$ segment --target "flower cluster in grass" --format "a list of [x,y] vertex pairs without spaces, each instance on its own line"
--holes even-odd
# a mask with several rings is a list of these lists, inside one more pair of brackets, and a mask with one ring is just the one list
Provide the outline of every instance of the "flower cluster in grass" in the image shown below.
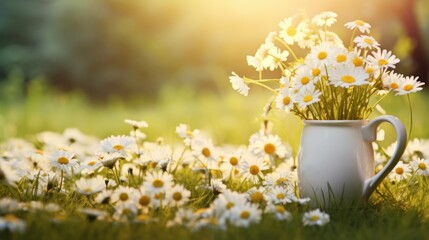
[[[260,222],[265,216],[281,221],[290,221],[296,216],[311,210],[307,204],[310,199],[302,199],[297,196],[296,180],[296,169],[289,145],[283,143],[279,136],[272,134],[266,129],[262,129],[250,137],[249,144],[240,147],[226,146],[216,146],[211,139],[198,130],[192,130],[186,125],[180,124],[175,131],[182,140],[182,144],[168,145],[161,138],[153,142],[146,140],[146,136],[141,130],[149,125],[143,121],[125,120],[131,127],[131,131],[128,135],[111,136],[101,140],[83,134],[77,129],[67,129],[63,134],[48,132],[37,134],[35,143],[19,139],[11,139],[0,146],[2,156],[0,160],[0,190],[10,197],[0,200],[0,230],[21,231],[25,228],[25,221],[17,217],[16,212],[26,208],[49,211],[57,214],[71,212],[83,214],[91,220],[129,222],[161,222],[167,226],[181,225],[194,229],[205,227],[225,229],[229,226],[244,227]],[[311,212],[312,217],[303,217],[304,225],[323,225],[329,222],[328,215],[319,211]],[[71,210],[62,209],[63,205],[72,206]],[[55,199],[71,199],[63,202]]]
[[[418,81],[418,77],[407,76],[394,72],[395,66],[400,60],[390,51],[381,48],[376,39],[369,35],[371,26],[367,23],[361,20],[346,23],[345,27],[352,31],[349,43],[344,43],[336,33],[328,30],[330,26],[336,22],[337,13],[331,12],[323,12],[311,18],[307,17],[304,13],[289,17],[280,22],[280,30],[269,34],[254,56],[248,56],[247,61],[250,66],[254,67],[259,74],[257,79],[242,77],[233,72],[229,79],[233,88],[243,95],[247,96],[249,91],[249,85],[254,84],[270,90],[275,96],[267,103],[286,112],[292,112],[303,119],[324,120],[355,120],[366,119],[382,99],[393,91],[397,95],[404,95],[419,91],[424,83]],[[279,77],[267,79],[262,76],[267,71],[279,71]],[[299,49],[307,54],[301,57],[294,53]]]
[[[244,227],[259,223],[264,218],[272,218],[286,223],[297,217],[301,218],[303,225],[326,225],[330,220],[329,215],[317,209],[312,209],[306,204],[311,200],[299,198],[297,191],[297,177],[295,162],[288,144],[264,128],[251,136],[247,145],[235,147],[230,145],[216,146],[211,139],[198,130],[192,130],[186,125],[180,124],[175,131],[182,140],[181,144],[170,145],[163,143],[162,139],[152,142],[147,140],[140,128],[147,127],[147,123],[127,120],[125,121],[133,127],[129,135],[113,136],[101,140],[82,134],[78,129],[66,129],[63,134],[48,132],[44,132],[37,135],[35,143],[19,139],[11,139],[1,145],[0,174],[0,189],[5,197],[0,200],[0,230],[25,231],[26,221],[18,217],[29,211],[44,211],[52,214],[52,220],[57,222],[74,212],[84,215],[91,221],[101,221],[131,223],[157,222],[168,227],[180,225],[195,230],[205,227],[225,229],[229,226]],[[393,181],[411,183],[427,179],[428,174],[429,140],[412,140],[409,145],[400,164],[393,170],[390,176]],[[395,145],[384,149],[376,144],[377,151],[376,160],[378,169],[382,167]]]

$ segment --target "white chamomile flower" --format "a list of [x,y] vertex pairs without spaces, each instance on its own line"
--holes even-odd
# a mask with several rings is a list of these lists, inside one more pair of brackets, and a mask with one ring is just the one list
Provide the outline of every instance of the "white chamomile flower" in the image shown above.
[[357,36],[354,40],[355,44],[356,42],[357,47],[364,49],[366,48],[369,49],[378,49],[378,48],[380,45],[372,36],[362,35],[361,36]]
[[219,155],[217,150],[214,146],[211,140],[203,137],[199,137],[192,140],[191,145],[193,155],[198,158],[205,168],[210,169],[219,169]]
[[285,158],[288,152],[286,146],[282,144],[281,138],[277,135],[274,135],[270,134],[271,135],[264,135],[260,136],[260,138],[254,140],[254,142],[250,147],[253,151],[253,152],[259,156],[266,157],[273,157],[277,156],[280,158]]
[[0,231],[8,229],[10,232],[24,232],[26,227],[26,225],[25,221],[22,220],[12,214],[6,214],[8,215],[0,216]]
[[298,104],[299,108],[303,108],[319,101],[320,101],[319,96],[323,93],[319,90],[316,90],[314,86],[309,86],[311,87],[300,89],[298,92],[295,99]]
[[211,179],[210,184],[211,185],[207,187],[212,190],[215,194],[223,193],[227,190],[227,186],[222,182],[222,179]]
[[281,90],[281,91],[276,97],[275,101],[276,103],[276,108],[282,110],[286,112],[290,112],[290,111],[293,107],[294,100],[293,98],[292,91],[290,88],[286,87]]
[[114,190],[111,196],[111,200],[113,203],[120,204],[126,202],[133,202],[135,198],[136,193],[137,193],[135,189],[130,187],[120,186],[118,188]]
[[257,157],[251,153],[248,153],[243,156],[243,161],[240,167],[242,171],[243,176],[245,179],[254,183],[257,183],[264,179],[264,175],[262,171],[269,169],[269,167],[266,161],[265,161],[261,158]]
[[211,208],[213,209],[213,213],[216,217],[220,218],[224,218],[229,216],[230,211],[234,206],[241,205],[246,202],[246,198],[244,194],[240,194],[240,193],[229,190],[225,190],[223,193],[219,194],[217,198],[213,201]]
[[413,169],[416,173],[418,175],[425,176],[429,176],[429,161],[424,159],[416,158],[414,158],[410,163]]
[[290,188],[280,186],[276,186],[272,188],[271,188],[269,192],[267,192],[267,195],[268,201],[274,204],[283,204],[290,203],[294,201],[295,201],[296,197],[293,193]]
[[92,178],[85,179],[87,178],[81,178],[75,182],[76,187],[76,191],[80,194],[85,195],[91,195],[99,192],[106,188],[105,182],[103,177],[99,176]]
[[287,211],[283,205],[279,204],[268,204],[266,210],[267,213],[271,213],[274,214],[275,218],[280,221],[291,221],[293,217],[292,218],[292,214],[288,211]]
[[327,11],[325,12],[323,12],[313,17],[312,20],[313,23],[318,26],[330,26],[336,22],[336,17],[338,16],[335,12]]
[[139,207],[143,208],[147,208],[151,206],[153,194],[151,194],[146,190],[144,186],[140,186],[139,190],[136,194],[135,196],[136,198],[135,202],[137,202],[139,206]]
[[145,121],[138,121],[129,119],[125,119],[124,122],[127,124],[131,125],[134,129],[147,128],[148,126],[147,122]]
[[289,17],[280,22],[279,25],[281,29],[279,33],[279,36],[284,40],[286,44],[292,45],[304,37],[304,34],[301,29],[302,27],[301,23],[297,23],[297,21],[296,17]]
[[266,201],[266,197],[265,195],[266,189],[262,187],[253,187],[246,192],[247,194],[247,198],[249,202],[256,204],[262,203]]
[[395,89],[396,92],[397,90],[397,94],[395,95],[403,95],[416,92],[422,90],[422,87],[420,87],[426,83],[417,81],[418,79],[418,77],[410,76],[404,77],[398,89]]
[[131,148],[131,147],[135,142],[135,141],[132,137],[128,136],[111,136],[101,141],[101,147],[103,152],[108,153],[118,153],[122,155],[123,156],[127,156],[126,151]]
[[370,82],[366,81],[369,76],[365,71],[363,68],[357,68],[353,66],[345,65],[340,65],[330,72],[329,80],[331,84],[337,87],[339,86],[341,87],[348,88],[351,86],[355,86],[367,84]]
[[292,82],[294,86],[294,87],[299,88],[305,88],[305,87],[313,85],[315,83],[313,75],[311,70],[308,66],[304,65],[300,65],[297,69],[295,76],[292,78]]
[[393,72],[389,72],[383,75],[382,79],[383,85],[384,88],[390,90],[398,90],[403,81],[404,78],[402,74],[399,74],[392,71]]
[[368,56],[367,59],[368,63],[374,66],[376,66],[380,68],[395,68],[395,64],[399,63],[401,61],[394,55],[393,55],[391,51],[390,51],[378,49],[378,51],[376,52],[372,52],[372,55]]
[[389,178],[393,181],[397,182],[408,179],[411,175],[411,172],[412,170],[410,165],[403,162],[404,161],[399,161],[398,163],[389,175]]
[[283,168],[283,171],[278,171],[278,168],[277,170],[273,172],[266,175],[265,180],[262,184],[266,187],[273,187],[277,186],[286,187],[291,187],[293,186],[292,177],[292,173],[289,171],[285,171]]
[[261,71],[265,69],[269,68],[275,63],[274,58],[270,53],[274,51],[274,52],[277,51],[275,45],[271,43],[263,43],[258,49],[255,55],[256,56],[247,56],[247,61],[249,66],[253,66],[257,71]]
[[107,204],[111,202],[111,198],[113,191],[111,190],[106,189],[97,194],[97,195],[94,200],[95,200],[96,203],[101,204]]
[[244,96],[247,96],[250,88],[248,86],[245,82],[243,78],[239,76],[234,72],[232,72],[232,76],[229,77],[230,82],[232,85],[233,89],[237,91],[239,93]]
[[306,226],[313,226],[315,225],[322,226],[330,222],[330,217],[328,214],[321,211],[319,210],[321,209],[316,209],[305,213],[304,214],[302,220],[303,224]]
[[230,223],[235,226],[240,227],[247,227],[252,223],[259,223],[262,217],[262,212],[258,207],[257,205],[252,204],[245,202],[244,203],[237,205],[236,205],[231,209],[231,213],[229,217]]
[[183,186],[179,184],[178,184],[174,186],[166,192],[166,198],[168,202],[170,202],[171,205],[176,207],[181,206],[187,203],[191,194],[192,193]]
[[55,168],[63,171],[70,175],[73,169],[77,168],[79,164],[78,163],[76,159],[74,159],[75,154],[67,151],[59,150],[58,150],[53,152],[49,158],[51,165]]
[[160,171],[156,171],[154,172],[150,172],[147,174],[143,183],[143,187],[149,192],[155,194],[156,194],[168,191],[172,186],[173,184],[173,176],[170,174],[166,172]]
[[333,52],[333,46],[336,46],[331,43],[332,42],[327,42],[325,41],[316,46],[312,47],[310,52],[305,59],[311,63],[319,63],[328,66],[332,65],[335,61],[335,56]]
[[370,31],[371,25],[361,20],[354,20],[356,21],[349,22],[344,25],[347,28],[352,30],[357,29],[362,33],[369,33]]

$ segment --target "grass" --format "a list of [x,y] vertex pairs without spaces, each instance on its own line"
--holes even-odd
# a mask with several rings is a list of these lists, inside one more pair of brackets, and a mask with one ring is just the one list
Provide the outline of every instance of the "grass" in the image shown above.
[[[126,224],[128,223],[92,222],[75,211],[75,205],[86,206],[85,199],[75,194],[64,195],[56,194],[36,200],[59,203],[65,210],[66,219],[60,222],[52,221],[53,214],[39,212],[19,213],[27,222],[27,231],[23,233],[0,232],[0,239],[189,239],[362,239],[426,239],[429,226],[429,201],[426,197],[429,193],[428,180],[422,178],[415,184],[393,184],[385,181],[372,196],[369,205],[348,209],[326,209],[332,221],[324,227],[306,227],[301,224],[302,211],[293,208],[294,218],[291,222],[280,222],[266,216],[261,223],[247,228],[230,227],[225,231],[210,229],[204,229],[194,232],[184,227],[175,227],[167,229],[163,225],[167,219],[161,215],[158,222]],[[29,87],[28,97],[24,99],[6,100],[0,102],[0,137],[3,141],[12,137],[22,137],[30,140],[39,131],[62,131],[68,127],[76,127],[84,132],[103,138],[113,134],[128,134],[130,127],[122,123],[125,118],[146,120],[150,126],[146,132],[151,142],[160,136],[172,143],[179,141],[174,134],[175,127],[180,123],[185,123],[208,132],[217,144],[247,144],[249,136],[258,130],[261,122],[260,115],[265,100],[263,94],[245,98],[231,91],[222,94],[198,93],[190,89],[166,88],[156,100],[135,100],[129,103],[114,99],[108,105],[90,104],[82,95],[76,94],[65,95],[56,93],[46,88],[44,84],[36,81]],[[284,141],[290,143],[295,153],[299,147],[299,139],[303,124],[295,117],[275,112],[270,117],[274,125],[274,131],[280,135]],[[429,138],[429,128],[425,127],[427,114],[425,105],[429,98],[428,92],[413,96],[414,125],[413,137]],[[390,97],[383,104],[387,112],[400,118],[407,127],[409,124],[409,114],[405,98]],[[9,196],[19,198],[13,193],[0,184],[0,196]],[[394,137],[387,126],[387,137],[390,142]],[[200,193],[192,187],[194,196]],[[186,186],[194,186],[192,182],[188,182]]]

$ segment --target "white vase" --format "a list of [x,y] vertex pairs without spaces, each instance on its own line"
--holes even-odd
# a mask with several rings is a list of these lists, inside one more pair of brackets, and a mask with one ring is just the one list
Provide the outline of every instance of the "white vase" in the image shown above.
[[[344,206],[350,206],[366,202],[375,189],[395,166],[405,150],[407,138],[405,128],[398,118],[386,115],[376,118],[372,121],[358,120],[305,120],[298,159],[298,184],[301,197],[309,197],[311,206],[327,207]],[[374,161],[374,154],[372,146],[372,142],[376,140],[377,128],[382,122],[387,122],[393,125],[397,136],[397,145],[394,154],[382,170],[375,174]]]

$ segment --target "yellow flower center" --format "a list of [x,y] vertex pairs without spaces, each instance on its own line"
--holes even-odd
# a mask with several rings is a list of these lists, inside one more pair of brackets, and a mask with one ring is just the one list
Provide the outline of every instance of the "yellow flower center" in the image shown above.
[[175,192],[172,197],[174,197],[172,198],[176,201],[180,201],[182,198],[182,194],[179,192]]
[[92,166],[96,164],[96,162],[94,161],[92,161],[87,163],[89,164],[87,165]]
[[282,193],[280,193],[276,195],[276,198],[279,199],[284,199],[285,197],[286,196]]
[[419,163],[418,166],[418,168],[422,170],[426,170],[427,167],[426,164],[422,163]]
[[404,85],[403,89],[406,91],[409,91],[413,89],[413,85],[409,84],[405,84],[407,85]]
[[397,167],[395,170],[395,171],[398,175],[402,175],[404,173],[404,169],[400,167]]
[[282,205],[276,205],[275,209],[276,209],[277,212],[282,214],[285,213],[286,210],[285,209]]
[[283,104],[285,105],[289,105],[291,101],[291,98],[288,96],[287,96],[283,98]]
[[164,194],[162,193],[157,193],[159,194],[155,194],[154,197],[155,199],[160,200],[164,198]]
[[276,149],[275,145],[271,143],[268,143],[264,145],[264,149],[265,153],[269,154],[273,154],[276,150]]
[[260,171],[258,166],[254,165],[252,165],[251,167],[250,165],[249,172],[253,175],[257,175],[259,172]]
[[398,83],[394,82],[390,84],[390,86],[392,89],[396,89],[400,87],[399,86]]
[[114,149],[118,151],[122,150],[122,149],[125,147],[119,144],[115,145],[114,144],[113,149]]
[[384,65],[388,65],[388,61],[384,59],[380,59],[379,61],[378,59],[378,64],[382,66]]
[[58,163],[65,165],[69,163],[69,159],[65,157],[61,157],[57,159]]
[[211,156],[211,153],[209,149],[205,147],[205,148],[202,149],[202,152],[203,156],[207,157],[207,158]]
[[139,202],[140,205],[145,206],[149,205],[150,201],[150,198],[146,195],[144,195],[140,197]]
[[309,219],[312,221],[316,221],[320,219],[320,216],[316,215],[314,215]]
[[364,22],[361,20],[355,20],[355,24],[359,26],[364,26],[365,22]]
[[234,205],[234,203],[230,202],[229,201],[226,205],[226,209],[231,209]]
[[313,100],[313,99],[312,95],[307,95],[305,96],[304,96],[303,100],[306,104],[307,103]]
[[232,166],[236,166],[238,163],[238,159],[235,157],[231,157],[229,161]]
[[315,77],[320,75],[321,71],[319,68],[313,68],[312,71],[312,75]]
[[363,60],[359,57],[355,57],[353,60],[353,65],[354,63],[355,67],[358,67],[363,65]]
[[341,79],[343,82],[348,83],[352,83],[356,81],[356,80],[353,76],[347,75],[343,76],[342,75]]
[[297,29],[294,27],[290,27],[286,30],[287,34],[287,35],[292,37],[296,35],[297,33]]
[[3,219],[4,219],[8,222],[15,222],[19,219],[14,215],[12,214],[8,214],[4,216],[3,215]]
[[305,76],[301,78],[301,83],[304,85],[308,84],[310,81],[311,80],[307,77]]
[[261,202],[264,198],[262,193],[260,192],[255,192],[251,194],[251,201],[255,203],[257,203]]
[[371,74],[374,72],[374,68],[370,67],[368,67],[365,69],[366,73]]
[[276,180],[276,184],[279,185],[281,185],[289,181],[285,178],[280,178]]
[[162,181],[158,179],[157,179],[155,180],[154,180],[152,184],[154,186],[152,187],[158,188],[162,188],[164,184],[163,181]]
[[347,56],[343,54],[339,55],[337,57],[337,62],[342,63],[340,62],[345,62],[347,60]]
[[325,52],[320,52],[320,54],[319,52],[317,56],[319,60],[323,60],[327,57],[327,53]]
[[250,213],[247,211],[243,211],[242,213],[241,211],[240,217],[243,219],[248,219],[250,217]]
[[374,44],[373,43],[373,40],[370,38],[366,38],[365,37],[364,42],[370,45]]
[[122,193],[119,195],[119,198],[121,201],[125,201],[129,199],[129,197],[127,193]]

